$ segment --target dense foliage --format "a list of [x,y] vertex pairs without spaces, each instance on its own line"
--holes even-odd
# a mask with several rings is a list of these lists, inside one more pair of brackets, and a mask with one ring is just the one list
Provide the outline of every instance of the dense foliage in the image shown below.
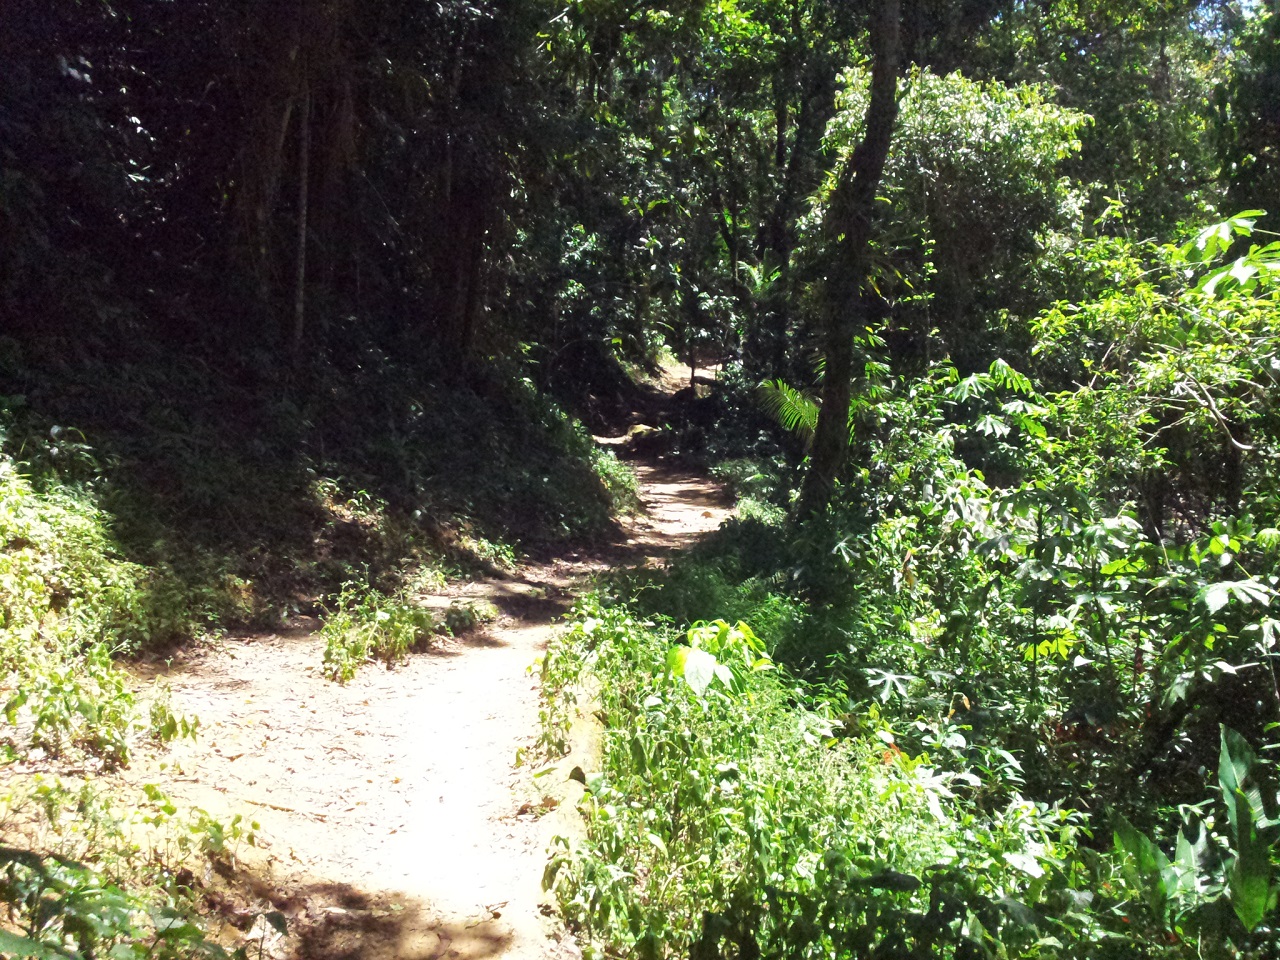
[[[1096,299],[1048,309],[1032,327],[1034,380],[1000,359],[965,377],[948,361],[903,377],[875,364],[848,415],[857,462],[827,514],[796,523],[780,508],[796,478],[760,462],[755,477],[734,469],[747,498],[729,527],[670,570],[622,578],[612,595],[678,626],[712,614],[752,622],[774,656],[810,683],[771,706],[746,696],[733,720],[715,721],[711,697],[688,749],[717,771],[778,752],[790,774],[805,769],[836,790],[828,751],[890,743],[893,761],[943,771],[973,822],[995,831],[1010,804],[1030,802],[1068,822],[1041,884],[931,892],[926,872],[883,839],[855,872],[856,906],[817,907],[825,955],[864,955],[873,947],[933,951],[958,936],[956,951],[1003,948],[1017,955],[1249,955],[1274,949],[1277,796],[1268,748],[1280,721],[1276,666],[1277,524],[1271,455],[1279,440],[1270,400],[1280,314],[1280,243],[1266,241],[1252,215],[1205,228],[1180,247],[1105,238],[1078,243],[1067,255],[1075,271],[1094,273]],[[666,883],[620,904],[593,864],[599,859],[646,863],[636,852],[606,854],[608,843],[638,843],[645,835],[611,807],[590,806],[594,840],[564,893],[570,913],[609,902],[620,917],[582,915],[585,929],[632,937],[642,927],[665,942],[693,942],[691,927],[653,927],[649,909],[694,919],[704,909],[748,930],[765,956],[808,948],[811,927],[774,930],[805,878],[703,862],[708,875],[672,905]],[[642,761],[665,738],[666,694],[645,659],[671,642],[612,606],[579,622],[578,669],[597,674],[607,715],[606,781],[645,808],[686,788],[642,790],[634,779],[694,776],[686,755],[656,773]],[[834,817],[841,827],[816,848],[829,853],[876,822],[867,807],[811,787],[800,791],[806,824]],[[881,869],[910,874],[923,933],[908,945],[891,931],[914,928],[885,894],[871,894]],[[777,381],[763,394],[780,420],[803,436],[814,420],[813,399]],[[840,731],[825,747],[759,745],[747,730],[809,730],[814,709]],[[955,837],[940,863],[964,876],[998,877],[989,866],[972,867]],[[586,653],[600,624],[613,622],[630,647]],[[767,823],[789,822],[785,797],[769,793]],[[848,881],[832,876],[818,884],[821,897],[849,896]],[[886,828],[925,837],[931,818],[904,812],[911,825]],[[1014,912],[1013,929],[981,913],[997,903]],[[787,829],[785,849],[799,857],[807,833]],[[1027,842],[1045,843],[1043,823],[1017,826]],[[858,919],[855,934],[840,934],[834,919],[851,915]],[[691,657],[706,627],[693,623],[686,641]],[[720,797],[693,805],[726,815]],[[866,786],[855,760],[836,763]],[[706,678],[692,687],[700,698],[716,685]],[[984,932],[962,948],[978,916]],[[741,878],[747,890],[725,888],[726,876]],[[775,769],[761,783],[785,782]]]
[[623,951],[642,956],[1032,956],[1043,957],[1264,955],[1271,940],[1262,922],[1272,907],[1268,847],[1274,840],[1273,799],[1260,794],[1258,759],[1238,733],[1223,727],[1218,777],[1229,826],[1213,830],[1211,820],[1184,824],[1171,857],[1121,815],[1114,818],[1115,853],[1101,852],[1080,813],[1023,797],[1019,763],[1003,748],[981,750],[968,725],[898,727],[873,709],[852,718],[840,689],[806,686],[773,667],[746,624],[698,623],[683,637],[655,630],[622,609],[587,600],[574,627],[548,655],[543,672],[554,704],[545,734],[554,743],[583,681],[598,689],[605,734],[603,770],[584,776],[588,840],[576,848],[560,837],[545,877],[593,957]]

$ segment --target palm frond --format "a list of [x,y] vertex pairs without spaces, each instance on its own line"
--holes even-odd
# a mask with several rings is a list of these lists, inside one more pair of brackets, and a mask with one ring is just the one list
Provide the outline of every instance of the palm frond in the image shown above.
[[818,418],[819,406],[812,396],[778,379],[761,383],[758,388],[761,405],[784,429],[798,436],[807,449],[812,441]]

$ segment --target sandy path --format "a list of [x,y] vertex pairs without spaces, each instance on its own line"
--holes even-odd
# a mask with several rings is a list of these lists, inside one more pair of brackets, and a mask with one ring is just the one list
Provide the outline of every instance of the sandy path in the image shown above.
[[714,487],[699,479],[643,465],[636,467],[647,513],[626,523],[617,543],[592,553],[574,554],[524,569],[511,579],[463,584],[450,595],[485,596],[504,614],[485,631],[441,644],[392,671],[369,665],[345,688],[322,679],[322,642],[309,630],[228,640],[220,648],[198,652],[169,670],[175,709],[201,717],[200,740],[136,759],[128,780],[158,785],[181,806],[196,805],[224,818],[239,810],[261,823],[259,850],[243,857],[261,879],[251,890],[260,907],[268,901],[290,918],[290,936],[272,945],[272,954],[302,958],[537,958],[578,956],[576,948],[545,915],[540,885],[550,824],[539,819],[552,786],[516,759],[534,754],[539,708],[538,682],[531,669],[576,586],[607,566],[642,563],[682,546],[719,525],[727,513]]

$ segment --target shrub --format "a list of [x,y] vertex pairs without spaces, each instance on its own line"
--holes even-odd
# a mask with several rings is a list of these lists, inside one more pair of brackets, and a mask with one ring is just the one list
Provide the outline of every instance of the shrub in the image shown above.
[[463,599],[452,601],[445,614],[444,625],[448,632],[456,635],[473,629],[479,625],[491,622],[497,618],[498,614],[497,608],[487,600]]
[[[91,781],[72,783],[37,776],[17,781],[0,800],[0,823],[7,834],[22,835],[39,853],[0,846],[0,955],[75,960],[105,957],[128,959],[201,957],[217,960],[229,954],[206,933],[197,915],[201,884],[197,877],[214,860],[230,867],[241,844],[254,845],[257,826],[237,815],[225,823],[196,807],[180,812],[158,788],[146,784],[139,796],[117,803]],[[265,923],[283,932],[284,917],[267,913]],[[244,947],[231,955],[245,958]]]
[[1017,798],[979,819],[957,799],[968,778],[940,770],[924,755],[912,757],[898,749],[893,732],[881,724],[861,738],[841,737],[843,702],[836,691],[808,688],[769,666],[749,628],[721,622],[697,625],[677,644],[621,608],[606,608],[588,597],[567,634],[553,645],[543,665],[551,705],[544,715],[547,742],[563,741],[564,710],[555,705],[588,676],[597,682],[605,730],[603,770],[584,775],[587,840],[576,853],[561,839],[544,878],[593,957],[619,953],[653,957],[897,955],[940,947],[974,951],[1001,940],[1011,954],[1031,946],[1057,924],[1034,913],[1070,900],[1071,876],[1060,868],[1076,847],[1072,816]]
[[354,584],[347,584],[337,599],[335,608],[326,620],[319,634],[326,641],[323,660],[326,676],[342,684],[352,680],[362,663],[380,658],[389,665],[399,662],[412,650],[428,642],[430,638],[445,629],[432,612],[399,596],[387,596]]
[[0,461],[0,705],[12,730],[6,741],[10,755],[38,747],[55,755],[75,746],[115,764],[127,762],[129,729],[133,719],[133,698],[123,676],[114,666],[111,658],[188,629],[166,577],[121,559],[110,535],[106,518],[87,493],[54,483],[38,492],[7,458]]

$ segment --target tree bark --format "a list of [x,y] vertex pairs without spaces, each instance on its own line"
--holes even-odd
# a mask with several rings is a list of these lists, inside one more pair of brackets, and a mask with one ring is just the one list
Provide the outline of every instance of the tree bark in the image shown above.
[[300,363],[304,336],[306,267],[310,167],[310,131],[311,95],[309,89],[303,95],[300,117],[299,142],[299,175],[297,211],[296,269],[294,299],[294,321],[292,341],[292,358],[295,367]]
[[830,503],[839,470],[848,456],[849,438],[848,421],[855,361],[854,336],[863,308],[863,286],[866,278],[875,202],[891,143],[898,112],[897,87],[901,61],[901,22],[900,0],[880,0],[871,29],[873,59],[870,96],[866,114],[864,136],[841,171],[823,228],[833,253],[825,282],[822,338],[826,360],[819,416],[811,450],[810,465],[802,486],[800,501],[801,516],[824,512]]
[[[813,60],[802,75],[793,81],[800,86],[800,97],[788,150],[785,133],[787,126],[781,118],[790,107],[782,99],[774,107],[779,116],[775,162],[780,182],[777,198],[758,235],[757,259],[767,269],[777,269],[778,276],[763,306],[764,314],[761,325],[752,331],[746,350],[753,367],[769,378],[786,376],[786,346],[791,320],[790,262],[796,239],[796,223],[803,210],[803,200],[817,185],[822,174],[820,160],[822,139],[827,124],[835,112],[836,60],[811,54]],[[775,90],[788,90],[794,84],[789,77],[784,87],[775,83]]]

